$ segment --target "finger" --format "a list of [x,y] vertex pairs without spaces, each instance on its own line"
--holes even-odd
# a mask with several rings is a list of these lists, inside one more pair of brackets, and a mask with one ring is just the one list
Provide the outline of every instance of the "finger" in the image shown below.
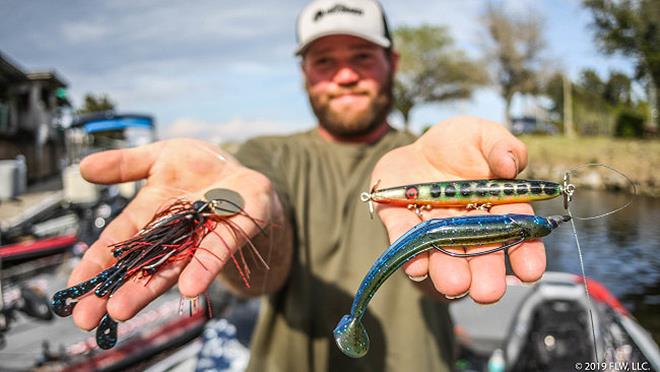
[[108,247],[115,243],[131,238],[152,219],[155,209],[162,204],[165,197],[157,191],[153,189],[142,189],[135,198],[103,231],[96,242],[95,241],[85,253],[79,265],[75,268],[70,276],[68,285],[73,285],[88,279],[116,262],[112,254],[112,249]]
[[526,214],[533,215],[534,211],[530,203],[511,203],[509,204],[505,204],[495,205],[490,208],[490,214],[510,214],[508,213],[517,214]]
[[[468,262],[465,258],[453,257],[438,251],[431,251],[429,262],[429,273],[435,288],[438,292],[442,293],[449,298],[456,298],[465,294],[469,291],[471,283],[471,277]],[[458,253],[465,253],[463,248],[442,247],[445,249]]]
[[82,160],[80,164],[81,175],[87,180],[94,183],[105,184],[119,183],[138,180],[145,178],[149,175],[150,170],[158,156],[164,142],[158,142],[151,144],[131,148],[105,151],[89,155]]
[[507,286],[513,286],[520,285],[523,283],[519,278],[514,275],[506,275],[506,278],[505,278]]
[[188,260],[183,260],[175,263],[164,265],[164,267],[156,273],[143,279],[129,280],[120,287],[107,302],[107,311],[111,318],[118,321],[126,321],[134,316],[151,302],[171,288],[175,284],[183,268],[186,264]]
[[84,330],[88,331],[96,328],[101,319],[107,313],[106,306],[107,299],[97,297],[93,292],[93,291],[78,301],[76,305],[73,309],[72,316],[74,323],[78,327]]
[[[546,265],[546,257],[544,245],[542,240],[535,240],[525,242],[518,246],[510,248],[508,251],[511,267],[515,275],[523,282],[533,282],[539,280],[545,271]],[[494,206],[491,210],[492,213],[499,214],[509,213],[530,214],[534,213],[530,204],[524,203],[517,203],[513,204]]]
[[[472,279],[469,291],[472,299],[478,303],[487,304],[495,302],[501,298],[504,294],[506,289],[506,281],[505,276],[506,272],[504,256],[504,251],[500,251],[480,256],[468,258],[468,264]],[[486,246],[476,247],[468,249],[469,254],[494,248],[500,245],[488,245]]]
[[[132,236],[137,232],[137,228],[130,214],[122,216],[118,216],[110,225],[108,225],[99,238],[85,253],[81,261],[72,272],[68,281],[68,285],[71,286],[91,278],[116,262],[109,245],[126,239]],[[92,291],[80,300],[73,310],[72,316],[75,324],[82,329],[89,330],[95,328],[100,320],[107,311],[106,306],[107,299],[98,298]]]
[[[127,239],[135,235],[152,217],[153,213],[149,210],[162,203],[162,196],[157,193],[143,189],[133,201],[125,208],[123,212],[108,225],[97,240],[85,253],[81,261],[72,272],[67,284],[71,286],[91,278],[116,262],[116,258],[112,254],[110,245]],[[76,325],[83,329],[89,330],[95,327],[106,312],[106,299],[97,298],[92,292],[88,295],[82,298],[74,308],[72,315]]]
[[391,244],[407,232],[422,221],[414,212],[405,208],[380,204],[376,207],[379,216],[387,231],[390,242]]
[[[437,290],[449,297],[459,297],[468,292],[474,300],[480,303],[491,303],[496,301],[504,294],[506,286],[504,256],[504,251],[468,259],[449,256],[441,252],[432,252],[430,256],[429,272]],[[494,214],[515,213],[524,213],[529,214],[533,213],[530,204],[519,203],[513,204],[496,206],[491,209]],[[498,247],[499,245],[482,246],[469,248],[470,253],[482,251]],[[449,247],[443,248],[458,253],[465,253],[465,250]],[[466,213],[470,215],[482,215],[483,211],[473,210]],[[528,257],[523,254],[523,259]]]
[[[404,265],[404,271],[413,281],[420,281],[430,275],[432,281],[436,290],[450,297],[455,297],[464,294],[469,287],[470,280],[465,259],[453,257],[445,254],[434,249],[431,250],[415,257]],[[466,213],[465,211],[454,208],[442,208],[425,212],[424,216],[431,218],[446,218]],[[442,247],[446,250],[457,253],[465,253],[463,247]]]
[[[471,279],[468,265],[465,258],[455,257],[450,256],[435,249],[431,249],[426,260],[426,269],[436,290],[449,298],[455,298],[464,295],[469,289]],[[462,215],[466,213],[464,209],[452,208],[438,208],[424,213],[430,218],[444,218]],[[445,250],[456,253],[465,253],[464,247],[441,247]],[[406,270],[406,273],[410,274],[410,270]]]
[[[179,279],[179,290],[184,297],[194,297],[204,292],[217,276],[224,266],[231,260],[236,266],[241,254],[255,265],[262,265],[265,258],[260,256],[252,239],[258,234],[263,233],[263,227],[269,223],[270,219],[266,215],[268,208],[263,200],[263,195],[251,194],[246,196],[247,203],[244,209],[245,215],[235,215],[229,218],[223,216],[218,220],[215,230],[207,235],[202,241],[199,248],[195,252],[192,260],[183,271]],[[249,268],[240,268],[238,273],[245,276],[243,279],[249,283]],[[240,265],[242,266],[246,263],[241,259]],[[244,250],[238,253],[239,249]]]
[[[377,205],[378,214],[386,228],[389,238],[391,244],[411,229],[422,221],[414,212],[404,208],[385,205]],[[418,281],[425,279],[428,274],[428,253],[421,253],[406,262],[403,267],[406,274],[413,280]]]
[[[413,211],[403,208],[384,205],[378,205],[379,214],[385,225],[390,236],[390,241],[394,241],[422,221]],[[420,281],[426,278],[429,274],[430,260],[429,252],[424,252],[414,257],[405,263],[403,267],[405,273],[414,281]],[[424,212],[423,217],[426,220],[433,218],[441,218],[453,216],[464,213],[463,211],[453,208],[440,208]],[[449,250],[455,249],[459,253],[464,253],[462,248],[447,248]]]
[[[85,253],[81,261],[72,272],[68,281],[68,287],[87,280],[88,280],[116,262],[109,245],[128,238],[136,233],[137,229],[131,217],[119,215],[110,225],[108,225],[99,238]],[[100,320],[106,312],[106,299],[99,298],[91,292],[80,300],[73,310],[72,315],[75,324],[81,329],[88,330],[95,328]]]
[[523,282],[527,282],[528,283],[538,281],[542,276],[546,268],[546,257],[544,245],[541,240],[535,240],[533,241],[529,241],[519,246],[509,250],[509,257],[513,273]]
[[72,271],[67,282],[67,286],[69,287],[90,279],[115,262],[109,247],[107,246],[115,242],[102,234],[101,235],[98,240],[86,250],[81,260]]
[[526,148],[524,144],[505,129],[497,123],[476,117],[466,116],[446,120],[431,128],[429,132],[419,138],[414,144],[424,153],[427,161],[437,169],[447,170],[448,172],[461,178],[480,178],[489,177],[512,178],[526,166],[527,160]]
[[211,283],[215,280],[225,264],[232,260],[231,256],[238,248],[237,237],[226,225],[221,225],[215,231],[211,233],[200,243],[200,247],[196,251],[193,258],[183,271],[179,279],[179,290],[184,297],[194,297],[204,293]]
[[[451,257],[440,252],[445,258],[438,258],[439,266],[437,270],[440,275],[443,270],[450,270],[451,275],[446,278],[447,283],[442,283],[443,279],[438,277],[438,283],[434,282],[441,292],[451,297],[460,296],[468,292],[474,301],[480,303],[491,303],[497,301],[504,293],[506,285],[505,274],[504,252],[498,252],[476,257],[462,258]],[[475,253],[491,249],[500,246],[499,244],[474,247],[467,247],[462,252],[454,251],[460,253]],[[478,210],[470,210],[465,214],[471,216],[484,215],[484,211]],[[431,268],[432,272],[437,268]],[[455,259],[451,262],[449,258]]]
[[89,330],[97,326],[104,314],[108,313],[113,320],[124,321],[131,318],[156,298],[168,290],[175,284],[179,274],[185,264],[185,260],[164,266],[162,270],[146,278],[136,278],[130,279],[120,286],[111,297],[98,298],[92,291],[75,306],[72,314],[75,324],[82,329]]
[[512,179],[516,177],[518,173],[526,167],[527,161],[527,153],[524,144],[516,138],[506,132],[504,137],[494,142],[487,152],[487,159],[490,170],[495,177],[501,178]]
[[429,271],[429,252],[424,252],[417,255],[404,264],[403,269],[407,276],[412,280],[416,282],[419,282],[427,278]]

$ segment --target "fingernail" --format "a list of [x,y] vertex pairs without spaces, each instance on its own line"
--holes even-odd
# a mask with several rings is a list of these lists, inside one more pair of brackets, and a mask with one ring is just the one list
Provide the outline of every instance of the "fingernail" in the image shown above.
[[466,296],[469,292],[469,290],[465,292],[456,296],[450,296],[445,294],[444,296],[448,299],[452,300],[454,299],[458,299]]
[[517,158],[516,157],[513,153],[509,152],[509,156],[510,156],[514,164],[515,168],[515,175],[518,175],[519,171],[519,167]]
[[416,276],[408,275],[408,276],[412,281],[417,282],[421,282],[425,280],[428,276],[428,274],[424,274],[426,275]]
[[522,286],[529,287],[535,286],[535,285],[541,281],[541,279],[539,279],[535,281],[525,282],[521,282],[522,284]]
[[523,285],[523,283],[520,279],[516,277],[511,275],[507,275],[505,279],[508,286],[517,285]]

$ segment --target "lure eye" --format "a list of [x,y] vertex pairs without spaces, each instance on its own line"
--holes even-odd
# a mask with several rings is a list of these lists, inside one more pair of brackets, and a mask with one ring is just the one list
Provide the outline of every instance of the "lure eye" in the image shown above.
[[410,188],[406,189],[405,194],[408,199],[416,199],[418,196],[418,191],[416,187],[408,187]]
[[548,222],[552,225],[553,229],[558,227],[564,222],[568,222],[572,218],[568,215],[554,215],[556,216],[551,216],[547,217]]
[[208,208],[208,203],[204,201],[199,200],[192,203],[192,205],[193,209],[201,213],[202,212]]

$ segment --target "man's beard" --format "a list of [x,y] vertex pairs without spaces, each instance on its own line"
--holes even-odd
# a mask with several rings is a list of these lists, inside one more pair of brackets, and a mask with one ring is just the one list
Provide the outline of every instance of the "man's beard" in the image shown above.
[[[349,116],[345,113],[335,111],[331,109],[329,96],[319,97],[315,97],[308,93],[310,103],[314,112],[318,119],[321,126],[333,135],[341,137],[355,137],[367,134],[383,123],[386,119],[393,105],[392,77],[389,77],[376,96],[373,97],[366,110]],[[348,88],[341,92],[348,93],[354,92],[361,93],[359,89],[353,88]]]

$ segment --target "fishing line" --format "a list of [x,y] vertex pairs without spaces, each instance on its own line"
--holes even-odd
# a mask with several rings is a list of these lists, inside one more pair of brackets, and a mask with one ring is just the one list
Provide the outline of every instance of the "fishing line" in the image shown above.
[[579,240],[573,216],[570,207],[566,208],[568,214],[571,218],[570,222],[575,240],[577,248],[580,266],[585,292],[587,298],[588,304],[588,310],[590,321],[595,357],[595,362],[599,362],[597,343],[596,335],[595,330],[595,324],[592,311],[593,307],[589,290],[588,285],[584,263],[583,257]]
[[[263,230],[260,225],[257,225],[261,230],[268,238],[268,245],[269,245],[264,264],[266,269],[263,278],[261,286],[261,292],[262,294],[266,293],[266,285],[267,285],[270,273],[270,268],[267,262],[271,262],[273,248],[275,243],[274,240],[274,224],[273,219],[272,206],[269,207],[268,214],[268,218],[269,224],[264,228],[268,229],[268,233]],[[284,223],[281,224],[284,226]]]
[[562,188],[564,195],[564,208],[568,211],[569,205],[573,200],[573,196],[576,190],[575,185],[570,183],[571,174],[575,174],[576,171],[585,168],[593,168],[600,167],[605,168],[623,177],[630,186],[632,196],[625,204],[613,210],[593,216],[579,217],[581,216],[571,216],[575,219],[583,221],[593,220],[605,217],[621,211],[631,205],[634,200],[634,196],[638,193],[636,184],[624,173],[610,166],[600,163],[587,163],[568,170],[564,173],[563,185]]
[[[564,173],[564,179],[563,187],[564,195],[564,206],[569,216],[571,217],[570,222],[577,249],[582,279],[588,305],[588,310],[594,349],[595,361],[599,361],[597,340],[596,336],[595,323],[593,313],[593,303],[590,295],[584,262],[582,251],[575,224],[575,219],[585,221],[599,219],[613,214],[631,205],[637,192],[637,188],[634,182],[628,176],[614,168],[604,164],[598,163],[589,163],[570,169]],[[630,199],[622,206],[615,209],[595,216],[583,217],[574,217],[569,205],[573,200],[573,195],[576,189],[574,185],[570,183],[570,176],[578,170],[589,167],[603,167],[623,177],[631,187],[632,195]]]

